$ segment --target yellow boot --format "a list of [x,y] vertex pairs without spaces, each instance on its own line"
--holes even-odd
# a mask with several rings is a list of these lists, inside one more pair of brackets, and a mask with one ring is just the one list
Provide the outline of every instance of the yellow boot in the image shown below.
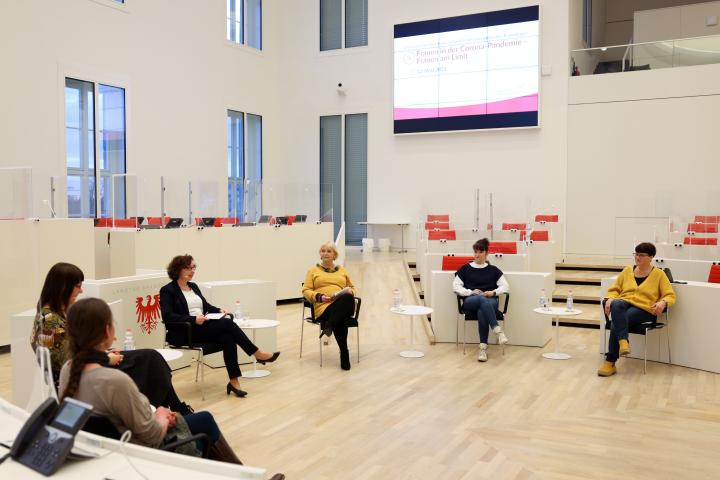
[[619,342],[619,355],[622,356],[628,356],[631,352],[631,350],[629,342],[627,339],[620,339]]
[[608,377],[614,375],[617,371],[615,366],[615,362],[604,361],[602,366],[597,371],[598,375],[604,377]]

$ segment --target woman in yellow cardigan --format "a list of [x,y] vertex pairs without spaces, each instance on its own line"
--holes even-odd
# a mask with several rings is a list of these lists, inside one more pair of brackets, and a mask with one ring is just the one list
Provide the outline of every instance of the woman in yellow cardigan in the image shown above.
[[351,367],[347,342],[348,327],[347,322],[354,315],[356,291],[346,270],[333,262],[337,259],[338,253],[334,243],[328,242],[320,246],[320,262],[308,270],[303,287],[303,297],[313,303],[315,318],[321,322],[322,335],[330,336],[334,333],[340,352],[341,369],[349,371]]
[[615,363],[619,356],[626,356],[631,352],[628,339],[630,327],[648,321],[655,321],[656,317],[662,313],[665,308],[675,304],[676,296],[668,279],[663,270],[652,266],[652,260],[656,253],[656,247],[651,243],[640,243],[635,248],[635,265],[626,267],[620,274],[613,285],[608,291],[605,306],[605,315],[611,315],[611,327],[607,352],[605,361],[598,371],[598,376],[610,376],[616,373]]

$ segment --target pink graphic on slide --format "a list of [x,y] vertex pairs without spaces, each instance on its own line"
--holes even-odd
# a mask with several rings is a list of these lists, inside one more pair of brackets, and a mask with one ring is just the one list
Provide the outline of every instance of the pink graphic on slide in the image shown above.
[[464,116],[520,112],[530,112],[538,110],[538,94],[534,94],[500,101],[462,106],[435,108],[394,108],[394,120],[400,120],[442,117]]

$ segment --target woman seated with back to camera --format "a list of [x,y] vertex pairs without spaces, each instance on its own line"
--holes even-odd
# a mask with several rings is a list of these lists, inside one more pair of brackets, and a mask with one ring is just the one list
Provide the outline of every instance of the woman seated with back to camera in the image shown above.
[[302,291],[303,297],[313,304],[315,319],[321,323],[321,337],[334,334],[340,351],[340,362],[342,370],[351,370],[347,340],[349,319],[354,316],[356,290],[345,268],[334,263],[338,256],[338,252],[333,241],[322,244],[319,251],[320,262],[308,270]]
[[603,312],[612,319],[605,361],[598,371],[599,376],[607,377],[616,374],[616,364],[619,356],[628,356],[631,352],[629,341],[629,330],[632,326],[650,321],[654,322],[665,309],[676,302],[676,296],[668,278],[663,270],[651,265],[657,250],[652,243],[645,242],[638,244],[635,248],[634,258],[635,264],[624,268],[608,291]]
[[[200,343],[216,343],[222,346],[224,360],[229,379],[226,389],[228,395],[232,392],[238,397],[245,397],[248,393],[240,388],[239,378],[241,374],[238,362],[236,345],[240,347],[248,356],[253,356],[261,363],[274,362],[281,352],[270,353],[260,350],[233,321],[231,316],[224,310],[209,304],[196,284],[192,282],[197,266],[191,255],[178,255],[173,258],[167,268],[168,275],[172,281],[160,289],[160,302],[163,321],[167,324],[182,322],[191,323],[193,341]],[[208,320],[206,313],[221,313],[226,316],[220,319]]]
[[499,304],[498,295],[509,292],[509,285],[501,270],[487,261],[489,242],[487,238],[482,238],[473,244],[474,260],[464,265],[456,272],[453,283],[453,289],[456,294],[464,298],[463,309],[467,319],[477,319],[480,339],[478,362],[486,362],[489,332],[490,326],[497,336],[499,344],[506,344],[508,340],[502,329],[498,324],[496,314]]
[[[107,363],[107,352],[115,338],[115,328],[110,308],[102,299],[86,298],[75,303],[67,312],[68,361],[62,368],[60,375],[60,398],[70,397],[93,405],[93,414],[108,418],[119,433],[128,430],[132,433],[131,441],[146,446],[156,448],[172,440],[166,437],[168,430],[176,425],[178,417],[172,410],[160,406],[153,412],[147,397],[140,392],[134,382],[124,373],[116,369],[104,368]],[[233,463],[241,463],[224,440],[212,415],[208,412],[189,413],[182,417],[193,434],[205,433],[209,438],[210,458]],[[202,450],[204,445],[199,444],[197,449]]]
[[[66,312],[82,291],[84,275],[80,268],[72,264],[61,262],[51,267],[44,282],[37,307],[37,312],[31,335],[31,346],[35,351],[39,345],[49,349],[54,380],[57,385],[61,368],[67,359]],[[107,365],[125,372],[135,382],[139,389],[150,401],[155,406],[165,406],[184,414],[192,412],[192,408],[179,399],[172,385],[171,370],[162,356],[155,349],[139,349],[121,353],[116,350],[110,350],[103,361],[107,361]]]

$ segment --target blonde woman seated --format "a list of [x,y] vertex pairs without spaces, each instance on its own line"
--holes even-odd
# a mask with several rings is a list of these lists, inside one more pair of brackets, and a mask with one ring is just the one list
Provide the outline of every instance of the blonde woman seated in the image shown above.
[[635,325],[650,321],[654,321],[665,309],[676,302],[676,296],[670,283],[664,271],[651,265],[657,249],[652,243],[641,243],[636,246],[634,255],[635,265],[625,267],[608,291],[604,308],[606,317],[611,315],[611,328],[608,343],[608,349],[605,361],[598,371],[599,376],[607,377],[615,374],[617,370],[615,364],[619,356],[626,356],[630,354],[631,350],[629,342],[629,328]]
[[338,256],[338,252],[333,242],[328,242],[321,245],[319,252],[320,262],[308,270],[302,290],[304,298],[313,304],[316,319],[320,322],[322,331],[320,337],[334,334],[339,348],[341,368],[345,370],[350,370],[351,366],[347,344],[348,324],[350,318],[354,316],[356,290],[345,268],[334,263]]

